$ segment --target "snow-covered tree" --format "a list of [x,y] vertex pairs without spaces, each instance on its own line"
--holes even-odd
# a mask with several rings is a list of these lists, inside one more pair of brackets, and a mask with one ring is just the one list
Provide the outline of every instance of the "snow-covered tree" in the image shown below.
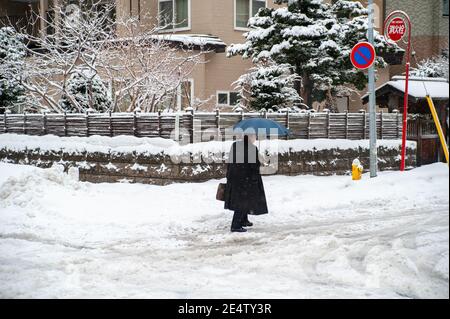
[[[35,36],[23,30],[22,35],[27,43],[33,44],[33,48],[27,45],[27,52],[28,56],[23,74],[23,84],[27,92],[38,100],[41,108],[54,112],[62,112],[66,109],[78,112],[83,112],[87,109],[73,93],[78,91],[69,92],[69,80],[76,78],[80,68],[87,69],[92,73],[99,73],[99,57],[103,51],[105,42],[115,36],[114,24],[111,13],[114,9],[114,2],[109,4],[99,0],[86,1],[82,0],[60,0],[54,10],[52,17],[45,20],[48,33]],[[29,18],[28,24],[37,24],[41,18],[34,12]],[[90,10],[80,9],[83,5],[89,5]],[[64,102],[59,103],[60,98],[64,98]]]
[[[90,69],[84,68],[77,68],[71,75],[67,82],[67,94],[70,95],[83,110],[88,110],[102,112],[106,112],[111,109],[112,101],[110,93],[98,74]],[[60,100],[60,105],[63,110],[69,112],[78,112],[79,110],[73,106],[72,102],[68,99],[67,95],[63,95]]]
[[[167,110],[175,110],[178,96],[183,93],[183,85],[189,78],[193,70],[202,60],[203,51],[195,52],[189,48],[188,37],[181,35],[175,37],[178,41],[187,40],[179,45],[174,45],[172,34],[159,34],[160,27],[156,26],[146,29],[139,28],[140,19],[134,18],[119,19],[116,22],[116,26],[120,31],[120,37],[105,42],[105,47],[99,60],[99,65],[106,79],[108,78],[113,88],[113,96],[114,110],[126,104],[126,111],[139,110],[145,112],[153,112]],[[196,106],[194,101],[190,101],[190,107]],[[198,104],[203,103],[199,100]]]
[[26,51],[22,36],[15,31],[13,27],[4,27],[0,29],[0,112],[4,112],[6,109],[10,109],[15,107],[25,99],[25,90],[22,84],[22,76],[25,61]]
[[281,65],[271,62],[259,63],[246,74],[242,75],[235,83],[239,91],[241,98],[239,105],[247,109],[262,110],[278,110],[282,108],[291,107],[294,103],[298,103],[302,100],[293,86],[297,76],[291,72],[289,65],[281,64]]
[[[22,34],[26,41],[39,49],[27,48],[29,57],[26,61],[26,67],[23,73],[25,90],[38,99],[42,108],[54,112],[62,112],[66,110],[73,112],[82,112],[90,108],[98,109],[127,110],[157,111],[173,108],[179,93],[195,66],[201,62],[201,56],[204,52],[195,52],[189,49],[190,45],[181,43],[185,50],[175,47],[170,40],[171,34],[159,34],[160,28],[156,26],[152,28],[141,26],[140,19],[133,17],[115,17],[115,0],[60,0],[54,8],[52,18],[45,19],[49,32],[45,35],[33,36],[23,30]],[[104,84],[99,78],[108,83],[112,105],[99,100],[110,99],[105,95],[100,99],[85,100],[83,92],[89,93],[90,80],[83,81],[88,73],[98,94],[104,94]],[[38,23],[40,18],[35,13],[30,19],[29,24]],[[141,15],[141,20],[151,20]],[[196,102],[192,101],[191,106],[195,106]]]
[[[269,58],[280,64],[289,64],[301,79],[296,88],[309,106],[315,101],[323,101],[336,87],[346,84],[353,85],[360,90],[367,84],[367,77],[364,72],[355,70],[351,64],[349,56],[351,48],[358,42],[362,40],[367,40],[367,11],[359,2],[339,0],[333,4],[329,4],[322,0],[273,0],[277,4],[287,4],[287,7],[260,9],[257,15],[249,20],[250,31],[244,34],[247,41],[243,44],[236,44],[229,47],[228,56],[240,55],[244,58],[251,58],[254,64]],[[380,55],[386,52],[394,52],[400,48],[394,44],[388,44],[384,37],[376,33],[377,66],[382,67],[386,65]]]
[[421,77],[442,78],[449,79],[449,58],[447,53],[443,55],[425,59],[419,62],[416,68],[411,68],[411,75],[414,76]]

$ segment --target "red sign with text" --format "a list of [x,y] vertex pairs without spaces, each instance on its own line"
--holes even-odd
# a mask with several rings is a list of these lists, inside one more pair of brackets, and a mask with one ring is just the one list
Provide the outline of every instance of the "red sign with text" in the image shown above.
[[404,36],[405,35],[407,30],[405,21],[401,18],[397,17],[398,18],[395,18],[388,24],[387,29],[385,33],[387,34],[388,38],[395,42],[397,42],[401,40]]

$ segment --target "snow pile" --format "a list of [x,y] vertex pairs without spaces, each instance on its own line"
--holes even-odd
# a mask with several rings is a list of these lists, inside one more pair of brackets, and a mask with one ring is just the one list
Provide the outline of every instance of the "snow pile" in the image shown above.
[[[226,153],[229,151],[233,141],[215,141],[190,144],[182,146],[173,140],[158,138],[140,138],[129,136],[106,137],[102,136],[80,137],[58,137],[53,135],[39,136],[32,136],[13,134],[0,134],[0,148],[17,152],[24,151],[28,149],[38,149],[42,152],[53,151],[57,152],[63,150],[68,153],[96,152],[101,153],[128,153],[135,152],[139,154],[156,154],[181,155],[189,153],[213,154]],[[255,143],[262,152],[267,152],[273,154],[280,153],[335,149],[350,149],[369,148],[369,140],[319,139],[306,140],[302,139],[294,140],[268,140]],[[390,149],[400,149],[401,144],[401,140],[378,140],[378,146]],[[407,146],[415,150],[416,143],[409,140]]]
[[214,200],[218,181],[195,184],[176,184],[163,187],[137,184],[94,184],[78,182],[75,175],[64,175],[57,166],[46,170],[25,166],[0,164],[0,297],[79,298],[111,297],[134,298],[438,298],[449,298],[449,172],[446,164],[435,164],[405,172],[383,172],[375,180],[364,174],[362,182],[353,182],[349,176],[320,177],[310,176],[288,177],[278,176],[264,177],[270,215],[249,218],[256,224],[247,234],[229,234],[231,213],[223,210],[222,203]]
[[[7,179],[4,182],[0,191],[0,200],[2,204],[8,206],[33,207],[36,209],[42,209],[38,202],[34,201],[33,197],[36,193],[40,194],[44,193],[42,186],[44,181],[47,186],[51,186],[54,185],[63,187],[67,189],[78,190],[80,185],[72,174],[64,174],[64,167],[60,165],[55,165],[50,169],[45,170],[31,169],[32,170],[26,169],[25,172],[16,177],[11,177]],[[30,192],[31,188],[35,191]]]

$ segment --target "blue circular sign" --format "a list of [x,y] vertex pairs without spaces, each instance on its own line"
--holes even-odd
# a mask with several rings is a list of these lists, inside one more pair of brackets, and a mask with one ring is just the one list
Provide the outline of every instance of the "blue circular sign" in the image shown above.
[[366,69],[372,66],[375,60],[376,56],[375,49],[371,43],[365,42],[360,42],[353,47],[350,58],[352,63],[356,68],[361,69]]

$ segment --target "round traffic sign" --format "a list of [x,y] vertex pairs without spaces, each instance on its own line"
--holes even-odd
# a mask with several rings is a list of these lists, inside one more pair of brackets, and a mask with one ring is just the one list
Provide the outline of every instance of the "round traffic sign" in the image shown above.
[[395,17],[397,18],[392,19],[387,26],[387,28],[385,31],[385,33],[389,39],[395,42],[399,41],[403,38],[406,33],[406,24],[404,20],[400,17]]
[[351,52],[351,61],[354,66],[359,69],[366,69],[372,66],[375,60],[376,56],[375,49],[373,45],[367,42],[360,42],[354,46]]

